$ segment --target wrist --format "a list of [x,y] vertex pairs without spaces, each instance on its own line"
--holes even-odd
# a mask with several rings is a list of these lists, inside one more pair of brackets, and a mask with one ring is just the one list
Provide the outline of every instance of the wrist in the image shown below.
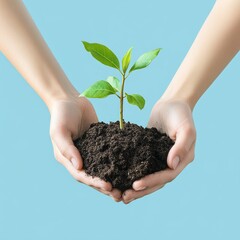
[[203,81],[200,80],[202,79],[200,75],[196,72],[186,71],[181,71],[181,68],[175,75],[172,80],[168,87],[160,99],[162,101],[180,101],[186,103],[190,108],[193,112],[194,107],[204,91],[203,87],[202,85],[198,83]]
[[186,90],[178,91],[170,91],[166,90],[165,92],[158,101],[159,102],[181,102],[189,106],[192,112],[197,102],[197,99],[191,96],[193,95],[189,94],[188,94]]
[[47,89],[43,89],[43,93],[41,97],[45,103],[51,113],[52,106],[58,101],[73,100],[77,100],[79,97],[79,93],[71,84],[68,79],[54,79],[56,80],[48,81],[52,83]]

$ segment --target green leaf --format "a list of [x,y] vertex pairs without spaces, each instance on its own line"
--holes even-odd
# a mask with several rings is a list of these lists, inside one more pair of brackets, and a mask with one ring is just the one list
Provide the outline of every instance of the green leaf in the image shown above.
[[96,59],[103,64],[117,69],[120,70],[120,64],[118,59],[116,55],[107,47],[101,44],[95,43],[90,43],[83,41],[82,42],[86,50],[91,53],[92,56]]
[[121,92],[121,85],[119,79],[115,78],[117,77],[110,76],[107,78],[107,82],[111,84],[111,86],[119,92]]
[[153,50],[149,52],[145,53],[139,57],[137,61],[135,63],[131,68],[129,72],[133,72],[132,71],[144,68],[148,66],[158,54],[159,53],[161,49],[159,48],[154,50]]
[[109,95],[114,94],[116,93],[116,89],[113,88],[108,82],[104,80],[101,80],[96,82],[83,92],[80,96],[84,96],[88,98],[103,98],[108,96]]
[[124,74],[127,70],[131,59],[132,48],[130,48],[124,56],[122,60],[122,67]]
[[129,95],[130,94],[125,93],[127,98],[127,100],[130,104],[138,106],[141,109],[143,109],[145,105],[145,100],[141,95],[137,94],[133,94]]

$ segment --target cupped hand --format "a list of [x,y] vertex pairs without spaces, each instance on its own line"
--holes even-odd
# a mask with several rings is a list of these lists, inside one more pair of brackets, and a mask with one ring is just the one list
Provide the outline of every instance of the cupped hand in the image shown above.
[[86,98],[82,97],[73,97],[69,98],[55,101],[52,105],[50,109],[51,118],[50,129],[50,134],[53,146],[55,158],[63,165],[76,180],[80,182],[90,186],[107,195],[111,196],[115,201],[121,201],[121,192],[116,189],[112,189],[111,184],[100,179],[95,177],[87,176],[83,168],[83,162],[80,154],[78,150],[74,145],[73,140],[77,139],[80,136],[89,128],[90,124],[98,121],[94,108],[91,104]]
[[172,139],[175,143],[169,152],[167,159],[168,166],[169,168],[163,171],[161,171],[148,175],[141,179],[133,183],[133,189],[126,190],[123,194],[123,199],[124,203],[129,203],[134,200],[154,192],[159,189],[163,187],[166,183],[170,182],[177,177],[180,173],[189,163],[193,161],[194,157],[194,153],[196,138],[196,132],[192,116],[192,112],[188,104],[182,101],[167,101],[159,100],[155,105],[152,110],[149,121],[148,127],[156,127],[159,131],[164,132]]

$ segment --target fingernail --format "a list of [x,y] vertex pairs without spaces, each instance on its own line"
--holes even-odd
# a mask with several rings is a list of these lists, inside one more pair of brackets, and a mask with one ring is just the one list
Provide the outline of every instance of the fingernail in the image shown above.
[[100,189],[104,191],[109,191],[109,189],[107,187],[103,186],[101,186]]
[[148,187],[145,186],[138,188],[135,190],[140,191],[144,190]]
[[121,198],[116,198],[112,197],[112,199],[116,202],[120,202],[121,200]]
[[71,161],[75,169],[78,169],[78,161],[74,158],[72,158]]
[[134,200],[134,198],[131,199],[127,201],[126,200],[126,204],[128,204]]
[[173,160],[172,164],[173,166],[174,171],[177,167],[180,161],[180,159],[177,155]]

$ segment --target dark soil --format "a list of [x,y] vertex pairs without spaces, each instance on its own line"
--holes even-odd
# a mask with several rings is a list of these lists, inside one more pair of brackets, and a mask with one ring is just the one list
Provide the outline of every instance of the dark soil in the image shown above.
[[119,122],[117,122],[108,124],[101,122],[90,125],[89,129],[80,138],[75,141],[75,145],[81,153],[83,159],[83,163],[86,173],[94,177],[97,177],[111,183],[113,187],[123,191],[132,187],[133,182],[147,175],[167,168],[167,155],[174,142],[165,134],[158,132],[156,128],[144,128],[135,124],[129,123],[125,123],[125,126],[123,130],[119,130]]

